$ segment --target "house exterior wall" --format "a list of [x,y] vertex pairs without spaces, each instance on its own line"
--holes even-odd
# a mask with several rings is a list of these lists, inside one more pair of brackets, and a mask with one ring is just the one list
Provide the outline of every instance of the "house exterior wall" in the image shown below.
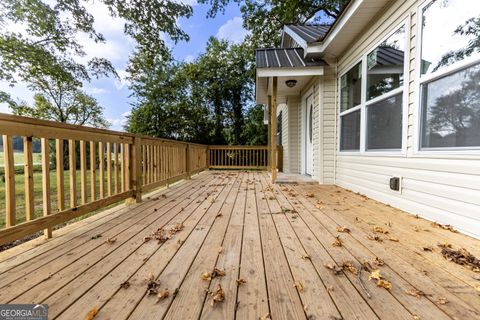
[[[339,104],[334,102],[339,100],[336,84],[338,77],[332,78],[327,74],[324,81],[324,146],[332,142],[327,135],[336,134],[335,183],[340,186],[365,195],[411,213],[440,223],[451,224],[461,231],[480,238],[480,156],[442,153],[438,154],[416,152],[417,111],[418,85],[415,78],[416,72],[417,28],[417,8],[425,1],[413,0],[402,1],[396,0],[381,13],[363,34],[338,60],[338,75],[342,74],[355,64],[363,55],[373,49],[387,34],[395,29],[406,19],[409,34],[409,46],[407,62],[408,71],[406,80],[408,117],[406,136],[406,145],[403,153],[383,155],[363,154],[344,154],[338,151],[338,132],[334,122],[338,120]],[[389,179],[393,176],[402,176],[402,192],[391,191],[389,187]],[[332,112],[331,105],[337,105],[335,120],[331,117]],[[324,164],[327,169],[333,162],[328,162]],[[324,155],[324,161],[328,156],[329,148]],[[332,94],[332,90],[337,94],[337,98]]]
[[277,123],[277,126],[281,126],[282,137],[283,157],[283,172],[289,172],[290,162],[289,152],[291,145],[289,142],[289,136],[290,132],[288,124],[290,114],[289,113],[289,109],[287,104],[280,104],[277,109],[277,120],[280,113],[282,113],[282,123]]
[[300,97],[296,96],[289,96],[287,100],[288,110],[289,115],[287,124],[289,133],[287,137],[289,148],[287,153],[283,156],[288,158],[288,173],[300,173],[300,159],[301,145],[300,138],[301,116],[300,110],[301,104]]

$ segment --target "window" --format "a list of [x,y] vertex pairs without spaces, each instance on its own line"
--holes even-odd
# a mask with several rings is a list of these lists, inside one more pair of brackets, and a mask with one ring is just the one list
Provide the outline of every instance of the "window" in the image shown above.
[[[356,65],[341,77],[340,126],[340,151],[397,151],[402,149],[404,103],[403,96],[405,80],[404,79],[406,43],[406,25],[398,28],[370,52],[363,57],[362,61]],[[362,144],[362,136],[366,141]]]
[[[428,3],[421,10],[421,20],[420,85],[421,98],[420,103],[420,149],[445,150],[445,148],[465,149],[480,148],[480,5],[479,1],[458,0],[440,1],[436,0]],[[450,14],[455,11],[455,15]]]
[[283,111],[280,111],[279,115],[277,117],[277,140],[276,138],[277,145],[282,145],[283,141],[282,142],[283,134],[283,114],[282,116]]

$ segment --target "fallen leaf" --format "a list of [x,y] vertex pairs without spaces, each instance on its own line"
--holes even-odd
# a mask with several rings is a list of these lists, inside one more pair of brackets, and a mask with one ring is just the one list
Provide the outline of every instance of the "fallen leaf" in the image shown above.
[[216,291],[211,293],[211,299],[212,297],[211,306],[213,306],[219,302],[223,302],[225,298],[225,294],[220,284],[219,283]]
[[444,305],[448,303],[449,302],[445,297],[441,297],[437,299],[436,303],[440,305]]
[[442,243],[437,244],[438,247],[443,248],[452,248],[452,245],[446,242]]
[[223,216],[223,213],[218,213],[215,217],[215,218],[219,218]]
[[443,248],[441,252],[442,255],[447,261],[451,261],[457,264],[465,266],[471,270],[475,272],[480,272],[480,260],[474,256],[469,252],[463,248],[456,250],[449,248]]
[[160,284],[160,282],[156,280],[154,274],[150,274],[150,276],[146,279],[147,281],[147,295],[153,295],[158,293],[158,287]]
[[358,273],[358,269],[354,266],[352,262],[348,261],[349,262],[344,262],[342,265],[342,269],[350,272],[355,275],[359,274]]
[[203,273],[201,277],[203,279],[201,280],[210,281],[212,279],[211,274],[208,272],[204,272],[206,273]]
[[111,244],[115,243],[117,240],[116,238],[108,238],[106,242],[106,243]]
[[94,306],[87,314],[85,318],[85,320],[93,320],[98,313],[98,307],[96,306]]
[[389,289],[393,286],[392,285],[389,281],[382,279],[381,279],[377,281],[377,286],[382,287],[388,290]]
[[327,286],[327,291],[329,292],[333,292],[334,291],[334,287],[333,286],[329,286],[328,288]]
[[315,197],[314,196],[314,193],[310,192],[308,193],[306,193],[305,196],[311,198]]
[[443,225],[445,224],[436,223],[438,222],[434,222],[433,221],[432,226],[440,228],[446,230],[456,233],[459,232],[453,228],[453,226],[447,224]]
[[266,314],[262,316],[261,316],[260,320],[271,320],[271,317],[269,313]]
[[239,286],[246,283],[247,281],[245,279],[241,278],[236,280],[237,284],[237,286]]
[[405,290],[405,294],[406,293],[409,295],[419,298],[426,295],[425,294],[423,291],[422,291],[415,288],[412,288],[408,290]]
[[292,286],[296,287],[299,292],[303,292],[305,288],[303,284],[299,281],[295,281],[294,285]]
[[377,266],[383,266],[385,263],[383,259],[376,257],[375,258],[373,261],[373,263]]
[[382,278],[381,271],[378,269],[374,269],[376,270],[373,270],[369,276],[369,280],[373,279],[380,280]]
[[395,242],[399,242],[399,239],[395,237],[390,236],[389,238],[388,236],[388,240]]
[[370,240],[379,242],[383,242],[383,240],[377,235],[369,235],[366,237]]
[[184,227],[183,223],[179,223],[177,224],[169,230],[169,234],[172,236],[178,232],[184,229]]
[[428,246],[424,247],[423,248],[424,251],[433,252],[434,249],[432,248],[434,247]]
[[377,233],[388,234],[389,232],[390,231],[386,230],[379,226],[375,226],[373,229],[374,232]]
[[166,289],[162,291],[159,294],[158,292],[157,299],[158,297],[157,302],[158,302],[169,297],[170,293],[167,287]]
[[130,286],[130,285],[129,281],[127,281],[123,282],[121,285],[120,283],[120,288],[124,289],[128,289]]
[[221,270],[215,267],[212,272],[212,278],[214,278],[218,276],[218,277],[222,277],[226,275],[225,271],[223,270]]
[[311,256],[307,254],[304,255],[303,254],[301,258],[305,260],[311,260]]
[[342,226],[344,227],[337,227],[337,232],[348,233],[350,233],[351,230],[349,228]]
[[332,244],[333,246],[338,247],[342,247],[342,243],[340,239],[340,236],[335,236],[335,240]]
[[368,260],[364,260],[362,263],[362,266],[364,270],[370,272],[371,268],[372,270],[372,266],[371,264]]
[[326,268],[334,272],[335,275],[337,275],[341,273],[342,271],[342,269],[335,265],[331,264],[324,264],[325,268]]
[[103,236],[100,234],[98,234],[91,237],[92,240],[97,239]]
[[415,320],[421,320],[421,318],[417,315],[415,314],[411,317]]

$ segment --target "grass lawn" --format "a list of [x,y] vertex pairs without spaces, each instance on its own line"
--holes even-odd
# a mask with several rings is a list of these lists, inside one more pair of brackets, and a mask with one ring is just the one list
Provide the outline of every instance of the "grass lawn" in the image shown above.
[[[25,222],[25,207],[24,174],[16,174],[15,177],[16,201],[17,215],[17,223]],[[34,191],[35,213],[35,217],[39,217],[43,215],[42,202],[42,183],[41,172],[34,172]],[[52,213],[58,212],[57,201],[56,171],[50,171],[50,180],[51,186],[50,191],[52,207]],[[0,229],[5,228],[5,183],[0,178]],[[65,208],[69,208],[70,201],[69,188],[69,170],[64,170]],[[76,173],[77,179],[77,204],[80,204],[81,199],[80,190],[80,172],[78,169]],[[90,172],[87,172],[87,202],[91,200],[90,193]],[[97,185],[97,200],[99,196],[99,174],[97,169],[96,187]],[[90,214],[74,219],[75,222],[95,213],[90,213]],[[106,178],[105,180],[105,192],[106,188]]]
[[[23,152],[14,152],[14,162],[16,166],[23,165],[24,161],[24,156]],[[36,164],[42,163],[41,162],[41,153],[33,153],[33,163]],[[3,151],[0,151],[0,167],[4,166],[4,155]]]

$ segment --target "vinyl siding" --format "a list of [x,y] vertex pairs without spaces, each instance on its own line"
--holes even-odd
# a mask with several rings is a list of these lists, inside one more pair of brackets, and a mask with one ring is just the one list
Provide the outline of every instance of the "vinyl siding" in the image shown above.
[[288,127],[289,112],[287,104],[281,104],[277,109],[277,119],[281,111],[282,115],[282,123],[277,123],[277,126],[281,126],[282,128],[282,135],[283,157],[283,164],[284,172],[289,172],[288,170],[290,165],[290,161],[289,152],[291,146],[289,142],[289,125]]
[[[405,1],[395,1],[379,15],[375,21],[339,60],[339,75],[359,60],[361,56],[374,48],[386,34],[395,29],[407,18],[410,24],[410,45],[408,65],[408,124],[405,154],[391,155],[347,155],[336,152],[335,183],[340,186],[363,194],[411,213],[444,224],[451,224],[461,231],[480,238],[480,156],[465,156],[450,154],[437,155],[417,154],[415,150],[415,128],[417,121],[415,109],[417,105],[415,101],[417,88],[415,80],[417,28],[417,7],[424,2],[415,0]],[[330,87],[335,85],[335,81],[325,81],[324,113],[324,125],[328,123],[328,130],[331,130],[331,120],[325,112],[333,101],[331,96]],[[402,192],[397,192],[389,190],[389,179],[393,176],[402,176]],[[337,130],[333,129],[332,133],[337,134]]]
[[301,102],[299,97],[288,97],[287,101],[289,118],[288,116],[288,126],[289,130],[288,141],[289,148],[288,155],[289,160],[288,173],[300,173],[300,166],[301,138],[300,134],[301,122],[300,104]]

